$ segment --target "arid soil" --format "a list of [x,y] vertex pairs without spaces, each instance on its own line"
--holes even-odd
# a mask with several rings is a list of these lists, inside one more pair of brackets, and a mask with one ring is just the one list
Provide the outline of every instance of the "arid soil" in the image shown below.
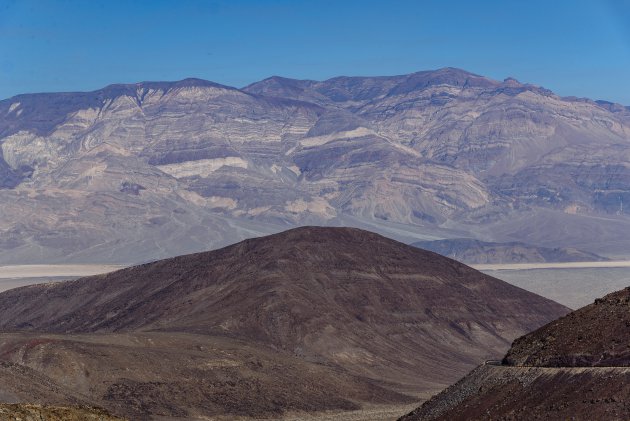
[[62,407],[19,404],[0,404],[0,421],[102,421],[123,421],[122,418],[116,417],[103,410],[89,407]]
[[579,269],[537,269],[515,270],[483,271],[484,273],[545,297],[562,304],[572,309],[578,309],[594,302],[594,300],[610,293],[624,288],[630,284],[630,268],[581,268]]
[[[305,227],[275,235],[245,241],[220,250],[175,258],[74,281],[23,287],[0,294],[0,329],[0,360],[32,377],[47,379],[59,393],[52,397],[62,404],[75,402],[105,407],[113,413],[134,419],[183,418],[224,415],[277,417],[294,412],[362,410],[365,405],[408,405],[453,382],[484,359],[501,357],[513,339],[567,312],[568,308],[488,276],[455,261],[368,232],[354,229]],[[0,385],[0,393],[21,401],[41,399],[25,390],[13,390],[11,382]]]
[[585,261],[565,262],[543,263],[521,263],[499,264],[476,264],[472,266],[479,270],[487,271],[496,270],[517,270],[540,269],[573,269],[596,268],[626,268],[630,267],[630,261],[626,260],[611,261]]
[[428,401],[424,405],[400,419],[400,421],[432,420],[449,421],[492,420],[585,420],[628,420],[630,415],[630,368],[580,368],[512,367],[485,365],[477,368],[463,379]]
[[51,379],[45,390],[60,390],[58,395],[43,395],[45,400],[65,404],[77,402],[75,397],[82,397],[81,403],[105,407],[136,420],[149,418],[147,414],[176,417],[183,417],[225,414],[235,416],[277,417],[287,409],[309,412],[323,410],[358,410],[358,402],[373,402],[377,404],[411,404],[413,399],[385,388],[376,382],[351,375],[339,367],[310,363],[289,354],[231,339],[181,333],[154,333],[132,334],[93,334],[71,335],[7,334],[0,336],[0,355],[18,368],[25,367],[26,373],[21,376],[26,387],[16,388],[16,381],[2,382],[0,394],[13,395],[15,400],[27,400],[31,394],[28,388],[28,375]]
[[6,265],[0,266],[0,279],[13,278],[27,278],[50,277],[75,277],[95,275],[110,272],[122,268],[121,266],[109,265],[100,265],[96,264],[90,265],[85,264],[81,265]]

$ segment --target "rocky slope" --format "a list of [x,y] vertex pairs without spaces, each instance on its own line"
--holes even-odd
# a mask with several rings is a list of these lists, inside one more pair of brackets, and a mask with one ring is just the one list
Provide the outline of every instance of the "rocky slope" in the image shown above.
[[[60,405],[77,404],[105,407],[113,413],[135,420],[161,419],[201,419],[212,417],[278,418],[287,411],[313,412],[358,410],[366,403],[377,405],[409,404],[415,401],[410,396],[391,390],[391,385],[353,375],[342,367],[310,362],[289,353],[276,350],[254,341],[234,340],[223,337],[170,332],[58,335],[36,333],[2,334],[2,360],[11,362],[13,369],[34,373],[30,382],[23,376],[21,384],[11,380],[0,386],[0,393],[9,393],[13,402],[53,402]],[[37,395],[27,387],[45,378],[47,390],[54,390],[55,394]]]
[[448,421],[489,420],[565,420],[569,419],[578,421],[599,420],[626,420],[630,414],[630,369],[621,367],[583,368],[508,367],[485,365],[476,369],[461,380],[427,402],[423,406],[400,418],[400,421],[433,420]]
[[628,311],[630,299],[630,290],[625,289],[597,300],[592,304],[571,313],[515,340],[503,361],[503,365],[487,364],[480,366],[454,385],[434,397],[419,408],[401,419],[407,421],[420,420],[508,419],[521,420],[532,419],[621,420],[630,418],[630,354],[627,349],[630,338]]
[[[177,417],[226,414],[275,417],[288,409],[305,411],[355,409],[368,402],[374,404],[410,403],[416,397],[440,389],[486,358],[499,358],[514,338],[568,312],[567,308],[483,274],[453,260],[358,229],[304,227],[266,237],[248,240],[220,250],[178,257],[79,280],[19,288],[0,294],[0,329],[10,333],[0,334],[0,359],[44,376],[72,391],[65,394],[134,418],[161,415]],[[24,392],[8,391],[24,399]]]
[[551,248],[539,247],[517,242],[504,243],[488,242],[465,238],[451,239],[413,242],[412,245],[423,249],[432,251],[447,257],[469,264],[523,263],[554,262],[599,261],[604,261],[608,259],[595,254],[572,248]]
[[0,262],[99,261],[133,263],[221,246],[244,238],[276,232],[293,225],[318,224],[366,226],[410,242],[420,239],[470,236],[490,241],[526,240],[533,245],[580,247],[590,251],[630,253],[628,206],[622,207],[630,196],[630,111],[610,103],[559,97],[547,90],[510,79],[501,82],[449,68],[392,77],[340,77],[321,82],[271,78],[240,90],[197,79],[109,86],[94,92],[20,95],[0,102]]
[[630,349],[627,342],[630,337],[630,289],[628,288],[598,299],[592,304],[575,311],[535,331],[516,340],[503,361],[508,365],[553,367],[558,366],[630,366]]

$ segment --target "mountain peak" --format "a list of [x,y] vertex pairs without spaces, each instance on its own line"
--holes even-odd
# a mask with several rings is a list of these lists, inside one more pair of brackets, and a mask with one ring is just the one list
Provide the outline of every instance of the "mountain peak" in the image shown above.
[[239,91],[236,88],[220,84],[207,80],[195,78],[187,78],[177,81],[147,81],[125,84],[111,84],[102,89],[86,93],[89,94],[103,95],[108,98],[112,98],[125,95],[135,95],[138,89],[156,89],[166,92],[173,89],[197,87],[206,88],[214,88],[223,89],[229,91]]

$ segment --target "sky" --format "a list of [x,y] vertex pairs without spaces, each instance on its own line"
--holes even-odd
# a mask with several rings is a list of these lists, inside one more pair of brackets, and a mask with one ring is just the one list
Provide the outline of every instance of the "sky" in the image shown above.
[[195,77],[238,87],[275,75],[303,79],[321,80],[340,75],[355,76],[392,75],[446,67],[455,67],[500,80],[509,77],[549,88],[558,94],[603,99],[630,105],[630,0],[513,0],[491,1],[423,0],[353,1],[250,0],[210,1],[184,0],[0,0],[0,99],[21,93],[94,90],[113,83],[132,83],[141,81],[174,80]]

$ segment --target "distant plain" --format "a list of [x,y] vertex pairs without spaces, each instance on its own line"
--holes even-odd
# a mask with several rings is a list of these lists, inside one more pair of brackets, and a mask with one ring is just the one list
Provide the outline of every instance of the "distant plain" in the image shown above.
[[572,309],[576,309],[591,303],[596,299],[614,291],[630,286],[630,267],[592,267],[588,268],[521,269],[517,270],[482,270],[485,274],[501,279],[514,285],[551,299]]
[[0,292],[23,286],[44,283],[65,281],[79,278],[80,277],[94,275],[109,272],[121,268],[120,266],[94,264],[92,265],[10,265],[0,266]]

